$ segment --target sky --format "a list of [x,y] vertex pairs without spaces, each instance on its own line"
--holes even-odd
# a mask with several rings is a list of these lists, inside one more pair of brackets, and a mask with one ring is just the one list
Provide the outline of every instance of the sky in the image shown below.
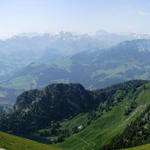
[[150,0],[0,0],[0,38],[22,33],[37,32],[39,33],[52,32],[66,31],[80,33],[94,33],[99,30],[105,30],[109,32],[130,32],[150,34]]

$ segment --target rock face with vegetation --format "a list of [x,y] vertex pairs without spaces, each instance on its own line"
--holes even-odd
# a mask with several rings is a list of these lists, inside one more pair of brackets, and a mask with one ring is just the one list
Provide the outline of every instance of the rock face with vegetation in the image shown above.
[[91,92],[85,90],[82,85],[78,84],[53,84],[46,87],[40,91],[39,90],[35,90],[27,91],[22,94],[18,97],[15,105],[14,106],[14,112],[13,114],[9,116],[12,122],[10,126],[11,126],[17,130],[16,132],[23,132],[47,126],[53,121],[56,121],[71,117],[83,112],[85,112],[93,108],[94,106],[94,101]]
[[37,104],[41,104],[38,106],[41,107],[44,103],[43,109],[48,107],[49,110],[51,108],[50,112],[51,111],[55,111],[59,110],[60,114],[64,112],[66,112],[66,116],[68,111],[68,113],[74,112],[75,113],[83,112],[87,110],[92,106],[94,102],[90,93],[91,92],[86,91],[82,85],[78,84],[52,84],[44,88],[41,91],[37,90],[33,90],[25,92],[19,96],[18,97],[15,105],[14,106],[14,110],[16,111],[21,110],[28,111],[25,109],[29,109],[30,106],[32,110],[32,106],[37,106]]

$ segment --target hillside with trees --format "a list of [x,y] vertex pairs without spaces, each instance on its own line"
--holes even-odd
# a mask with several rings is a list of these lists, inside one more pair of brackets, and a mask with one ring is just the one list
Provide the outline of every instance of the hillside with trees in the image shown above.
[[49,144],[55,144],[60,147],[66,149],[71,149],[73,150],[87,148],[85,149],[90,150],[93,148],[97,150],[110,143],[113,138],[118,135],[124,132],[124,129],[128,127],[128,125],[142,114],[142,113],[150,103],[149,98],[150,85],[148,81],[138,80],[134,80],[114,85],[103,89],[90,91],[85,89],[82,85],[78,84],[53,84],[49,85],[41,90],[33,90],[27,91],[18,96],[16,103],[14,106],[14,112],[5,116],[1,117],[0,122],[0,130],[28,138],[30,139]]

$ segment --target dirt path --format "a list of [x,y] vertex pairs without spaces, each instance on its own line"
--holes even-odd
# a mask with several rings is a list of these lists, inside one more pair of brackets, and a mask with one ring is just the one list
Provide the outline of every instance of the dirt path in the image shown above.
[[82,147],[82,150],[87,150],[88,147],[88,149],[91,148],[90,150],[94,150],[94,146],[97,144],[93,143],[92,144],[88,142],[84,139],[80,137],[77,137],[75,134],[74,137],[81,140],[81,141],[86,145]]
[[125,120],[126,122],[130,120],[142,107],[145,107],[142,105],[138,107],[133,111],[132,111],[128,118]]

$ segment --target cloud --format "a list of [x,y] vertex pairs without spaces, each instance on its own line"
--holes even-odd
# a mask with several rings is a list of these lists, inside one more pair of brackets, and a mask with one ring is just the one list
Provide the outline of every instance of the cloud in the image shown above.
[[150,12],[140,11],[137,13],[141,16],[150,16]]

